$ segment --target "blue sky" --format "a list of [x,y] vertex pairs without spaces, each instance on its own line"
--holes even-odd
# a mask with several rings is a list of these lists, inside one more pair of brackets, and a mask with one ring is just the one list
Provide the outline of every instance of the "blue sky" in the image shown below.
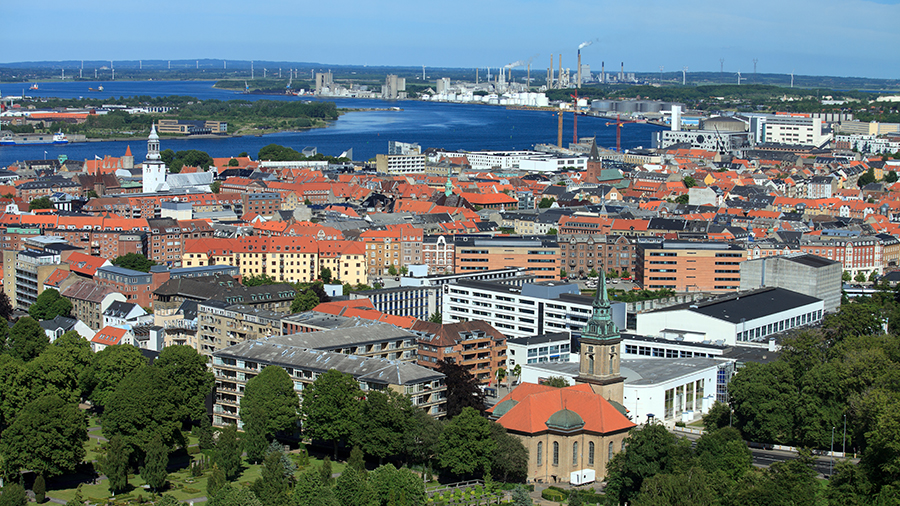
[[207,58],[300,61],[341,64],[471,67],[495,67],[534,57],[533,69],[546,69],[551,55],[563,54],[563,67],[575,68],[577,45],[587,40],[597,41],[582,51],[583,61],[598,70],[602,60],[615,71],[623,60],[627,71],[681,70],[684,65],[691,71],[719,71],[719,58],[725,58],[725,71],[750,73],[757,57],[759,72],[898,78],[900,57],[895,49],[900,0],[758,0],[751,2],[731,0],[562,0],[476,1],[340,0],[336,1],[238,0],[44,0],[36,2],[8,1],[2,10],[6,23],[0,35],[1,61],[105,59],[184,59]]

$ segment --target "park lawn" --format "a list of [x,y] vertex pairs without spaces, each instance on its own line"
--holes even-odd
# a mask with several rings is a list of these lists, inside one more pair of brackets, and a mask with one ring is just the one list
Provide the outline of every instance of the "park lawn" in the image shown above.
[[91,462],[97,459],[102,453],[101,446],[102,442],[98,440],[90,437],[84,446],[86,451],[85,459],[84,457],[85,462]]
[[701,429],[705,428],[702,418],[698,420],[694,421],[687,424],[688,427],[700,428]]

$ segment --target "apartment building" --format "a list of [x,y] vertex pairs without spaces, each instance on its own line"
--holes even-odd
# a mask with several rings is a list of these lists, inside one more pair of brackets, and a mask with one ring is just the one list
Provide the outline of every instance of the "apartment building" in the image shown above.
[[282,313],[272,311],[255,307],[229,303],[218,300],[208,300],[197,304],[197,352],[206,355],[210,355],[214,352],[245,341],[253,341],[274,335],[280,335]]
[[[187,241],[182,259],[184,267],[194,267],[214,265],[226,265],[238,267],[242,277],[266,275],[278,281],[293,283],[302,282],[310,282],[319,278],[318,244],[314,239],[306,237],[267,237],[253,236],[233,239],[217,238]],[[354,259],[347,259],[347,272],[355,272],[355,266],[350,271],[350,265],[356,263]]]
[[876,237],[850,237],[821,236],[805,238],[800,242],[800,251],[840,262],[843,270],[849,272],[853,278],[860,272],[868,276],[873,271],[879,274],[883,273],[884,265],[883,258],[884,244]]
[[217,274],[208,276],[171,278],[154,291],[154,313],[164,317],[175,312],[185,301],[204,302],[210,300],[219,300],[233,305],[238,304],[256,307],[282,313],[288,313],[297,291],[290,284],[277,284],[248,287],[240,284],[238,280],[228,275]]
[[319,275],[325,267],[330,270],[332,279],[343,284],[349,283],[354,286],[361,284],[368,284],[368,279],[365,244],[357,241],[316,241],[318,248],[317,252]]
[[398,271],[404,266],[422,263],[422,253],[423,231],[410,225],[404,224],[400,225],[390,225],[381,230],[367,230],[360,235],[360,241],[364,242],[369,276],[388,275],[391,267]]
[[136,304],[144,308],[151,307],[153,290],[159,286],[154,283],[154,275],[152,274],[110,265],[98,268],[94,276],[94,281],[126,296],[127,302]]
[[576,234],[564,234],[558,236],[561,261],[561,268],[566,270],[569,276],[586,276],[593,269],[598,270],[625,272],[634,273],[636,242],[624,236],[597,234],[588,235]]
[[425,154],[410,154],[402,155],[376,154],[376,169],[378,173],[387,174],[417,174],[425,172],[426,158]]
[[417,361],[417,335],[399,327],[390,324],[359,319],[354,319],[350,324],[333,329],[285,335],[277,341],[292,346],[370,358],[375,358],[393,361],[412,362]]
[[61,296],[69,300],[73,305],[72,316],[85,324],[94,330],[99,330],[104,327],[103,320],[103,314],[114,301],[127,302],[126,296],[110,288],[91,281],[80,281],[63,290]]
[[735,291],[740,288],[740,265],[747,257],[747,251],[737,245],[712,242],[661,241],[663,242],[637,244],[635,258],[635,280],[647,290],[670,289],[679,292],[722,292]]
[[282,199],[280,194],[273,192],[256,192],[252,193],[242,193],[242,200],[243,210],[245,214],[255,214],[263,216],[271,216],[281,210]]
[[422,263],[428,266],[428,274],[442,274],[454,272],[454,259],[455,245],[453,239],[443,235],[433,236],[427,235],[423,237],[422,248]]
[[492,237],[465,236],[457,239],[454,258],[455,272],[462,273],[473,271],[484,271],[515,267],[524,268],[525,273],[534,275],[538,280],[550,280],[559,279],[560,261],[560,248],[555,236],[509,237]]
[[310,384],[322,374],[332,369],[351,375],[358,381],[363,392],[391,390],[409,396],[414,404],[433,416],[440,417],[446,413],[446,387],[443,374],[410,362],[349,355],[341,353],[311,349],[291,344],[287,337],[276,337],[254,342],[245,342],[213,353],[212,368],[216,378],[216,396],[213,408],[213,424],[220,427],[229,424],[236,424],[239,429],[243,427],[240,415],[240,403],[247,382],[258,374],[262,368],[271,365],[282,367],[293,380],[295,390],[299,395],[306,385]]
[[477,320],[465,322],[442,324],[420,321],[414,323],[413,330],[425,335],[418,339],[418,364],[435,370],[441,361],[453,362],[472,374],[479,383],[486,386],[491,384],[500,368],[506,368],[506,336],[486,322]]
[[[526,283],[520,287],[498,282],[460,280],[447,287],[443,302],[442,316],[445,323],[482,320],[512,338],[532,336],[552,332],[570,331],[576,337],[580,336],[581,329],[592,315],[592,297],[580,295],[577,284],[549,281]],[[619,302],[611,302],[613,320],[619,328],[626,328],[626,304]]]
[[399,287],[357,292],[350,292],[350,300],[359,299],[367,299],[371,301],[374,308],[381,312],[393,315],[414,317],[420,320],[428,320],[431,315],[441,312],[438,304],[439,287],[420,286],[403,286]]

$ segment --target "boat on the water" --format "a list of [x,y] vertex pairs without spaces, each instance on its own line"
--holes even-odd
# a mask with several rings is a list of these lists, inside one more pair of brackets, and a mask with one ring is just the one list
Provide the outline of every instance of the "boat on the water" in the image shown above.
[[69,140],[65,134],[61,132],[53,134],[28,134],[14,135],[8,132],[2,137],[0,137],[0,146],[22,145],[45,144],[68,144]]
[[35,83],[28,89],[33,90],[39,90],[38,85],[39,84]]
[[98,88],[95,88],[89,87],[89,91],[94,92],[101,92],[105,89],[104,88],[101,84]]

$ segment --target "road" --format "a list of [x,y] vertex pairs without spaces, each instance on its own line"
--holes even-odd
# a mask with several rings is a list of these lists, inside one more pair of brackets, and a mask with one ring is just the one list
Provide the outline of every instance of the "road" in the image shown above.
[[[768,467],[774,463],[797,459],[799,455],[794,452],[778,450],[770,450],[750,447],[753,465],[760,467]],[[815,460],[814,467],[820,478],[832,475],[832,459],[826,455],[813,456]],[[686,438],[692,441],[699,439],[700,435],[687,433],[675,432],[677,436]],[[837,457],[834,460],[834,467],[844,459]],[[859,459],[849,458],[851,462],[858,463]]]

